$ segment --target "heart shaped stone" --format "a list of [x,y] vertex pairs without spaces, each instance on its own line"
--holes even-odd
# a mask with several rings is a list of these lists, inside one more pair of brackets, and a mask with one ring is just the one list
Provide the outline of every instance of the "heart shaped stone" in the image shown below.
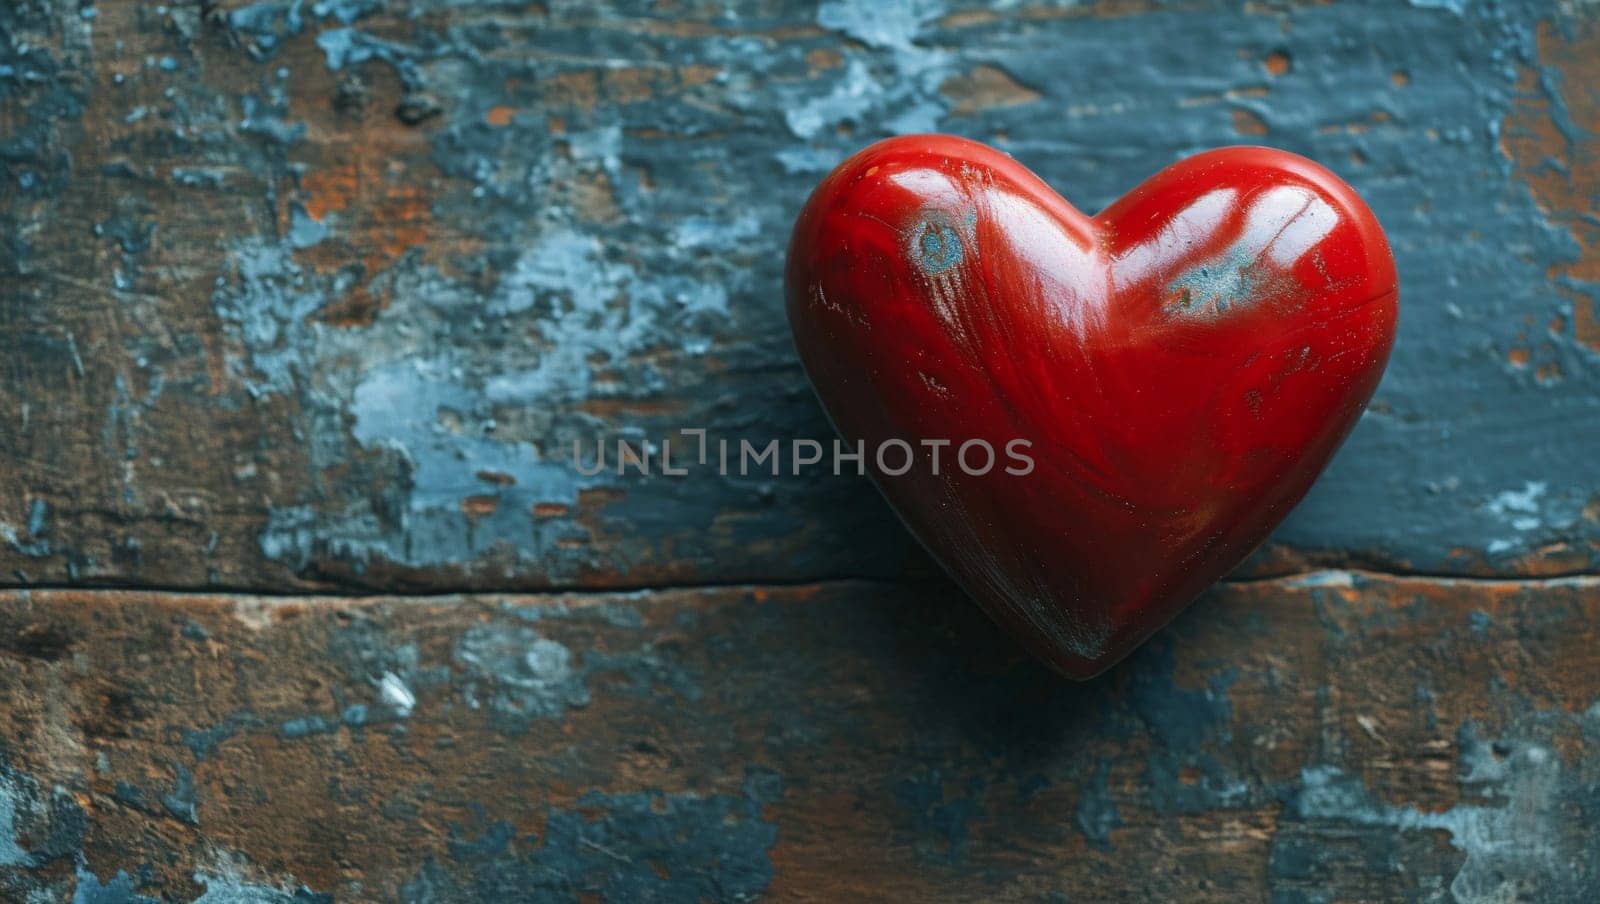
[[1015,160],[985,145],[949,136],[921,135],[884,140],[850,157],[818,185],[796,222],[786,262],[786,307],[801,360],[836,428],[847,441],[863,444],[874,480],[914,534],[985,609],[1053,667],[1072,678],[1089,678],[1124,656],[1252,552],[1301,499],[1355,423],[1381,378],[1393,340],[1399,294],[1392,255],[1376,218],[1348,185],[1317,163],[1273,148],[1235,147],[1202,153],[1170,166],[1094,217],[1085,216]]

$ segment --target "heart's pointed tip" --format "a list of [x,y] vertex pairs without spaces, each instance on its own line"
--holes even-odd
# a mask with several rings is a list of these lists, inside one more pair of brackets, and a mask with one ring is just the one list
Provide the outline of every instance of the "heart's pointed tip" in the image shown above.
[[1110,671],[1127,656],[1126,652],[1105,660],[1063,662],[1048,658],[1041,657],[1049,669],[1059,678],[1077,683],[1087,683],[1099,679]]

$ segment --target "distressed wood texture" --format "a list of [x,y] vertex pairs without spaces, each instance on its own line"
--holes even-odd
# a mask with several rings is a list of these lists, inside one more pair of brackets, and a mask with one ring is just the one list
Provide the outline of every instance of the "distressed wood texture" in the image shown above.
[[[76,903],[563,900],[1344,901],[1595,901],[1600,873],[1600,6],[1578,0],[1351,2],[781,0],[225,0],[0,0],[0,515],[0,901]],[[571,448],[597,440],[832,438],[794,357],[782,311],[781,261],[790,222],[815,180],[851,150],[889,133],[946,130],[999,145],[1091,211],[1176,158],[1211,145],[1262,142],[1320,159],[1357,186],[1389,231],[1401,272],[1403,313],[1392,366],[1370,410],[1313,494],[1242,572],[1102,680],[1075,686],[1043,673],[953,591],[859,477],[579,473]]]
[[1600,864],[1600,579],[1450,582],[1332,573],[1225,586],[1101,681],[1073,685],[1044,672],[942,582],[921,587],[855,584],[533,597],[283,598],[63,591],[14,592],[0,609],[0,706],[9,738],[0,763],[0,887],[14,900],[143,901],[397,900],[407,902],[598,900],[1033,901],[1593,901]]
[[1600,566],[1600,316],[1600,230],[1593,217],[1600,191],[1600,19],[1593,4],[1440,0],[1410,4],[1006,3],[1000,12],[959,0],[564,2],[329,0],[166,4],[14,0],[0,10],[0,338],[12,352],[0,391],[0,570],[11,584],[89,582],[196,589],[395,588],[526,590],[897,576],[919,558],[878,497],[852,477],[580,475],[572,444],[619,436],[658,441],[685,427],[730,440],[832,436],[795,361],[782,311],[780,265],[789,224],[816,178],[851,150],[891,132],[942,129],[997,143],[1091,211],[1186,152],[1241,141],[1270,143],[1325,161],[1361,190],[1390,232],[1402,275],[1402,321],[1392,366],[1371,410],[1323,481],[1252,566],[1258,575],[1323,564],[1419,573],[1551,576]]

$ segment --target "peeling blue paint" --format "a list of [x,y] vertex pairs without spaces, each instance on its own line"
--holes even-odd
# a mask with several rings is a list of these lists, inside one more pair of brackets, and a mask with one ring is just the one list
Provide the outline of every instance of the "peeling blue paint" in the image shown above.
[[1398,832],[1444,831],[1467,858],[1449,882],[1451,898],[1464,904],[1485,904],[1517,898],[1531,892],[1526,877],[1541,876],[1538,893],[1542,900],[1581,900],[1595,879],[1595,865],[1600,863],[1600,842],[1587,835],[1561,832],[1557,813],[1573,806],[1589,810],[1600,803],[1586,776],[1587,764],[1566,765],[1548,742],[1556,725],[1568,719],[1565,714],[1524,709],[1512,734],[1491,741],[1482,737],[1473,722],[1463,725],[1457,736],[1463,802],[1436,812],[1387,803],[1372,795],[1358,777],[1332,765],[1309,766],[1302,771],[1299,782],[1285,794],[1285,815],[1297,820],[1392,828]]
[[297,740],[315,735],[331,733],[336,727],[336,723],[319,715],[312,715],[287,720],[279,726],[278,733],[281,738],[288,740]]
[[354,28],[344,27],[325,30],[316,37],[317,44],[324,52],[328,68],[334,72],[375,59],[386,62],[395,68],[405,85],[411,88],[421,87],[423,80],[415,60],[422,53],[417,49],[384,40]]
[[291,221],[288,236],[289,243],[296,249],[304,249],[320,244],[329,234],[329,228],[318,220],[311,217],[303,205],[296,202],[290,206]]
[[[569,614],[553,611],[542,612],[537,619],[495,619],[470,628],[458,638],[452,650],[453,683],[469,707],[488,710],[496,727],[509,734],[522,733],[533,720],[562,718],[569,710],[587,707],[591,701],[589,683],[596,675],[614,675],[628,680],[613,687],[630,695],[651,696],[664,690],[684,700],[699,700],[701,693],[697,682],[671,657],[657,651],[647,639],[633,650],[588,650],[580,658],[538,625],[551,618],[597,617],[618,623],[606,614],[579,610]],[[642,627],[633,619],[625,619],[625,626]]]
[[[305,508],[275,511],[260,542],[272,559],[306,561],[320,539],[355,561],[377,555],[394,562],[423,565],[469,561],[499,545],[529,556],[545,555],[571,528],[535,522],[530,509],[539,502],[575,506],[579,490],[605,484],[607,476],[583,477],[565,456],[552,461],[526,442],[494,435],[494,412],[589,398],[596,357],[614,361],[650,345],[669,321],[682,325],[685,345],[712,328],[726,312],[727,291],[710,283],[684,280],[646,281],[633,268],[608,261],[596,237],[558,228],[518,258],[486,305],[476,306],[468,291],[423,268],[393,274],[395,301],[373,333],[353,335],[308,322],[310,315],[343,291],[343,276],[319,279],[303,271],[283,245],[256,239],[236,246],[232,261],[238,278],[219,287],[213,303],[248,351],[254,391],[297,392],[308,372],[323,371],[323,359],[366,360],[349,375],[355,382],[341,392],[354,418],[352,435],[361,445],[402,455],[412,479],[398,522],[386,524],[376,513],[354,512],[329,524],[328,516]],[[503,329],[530,322],[551,338],[529,368],[467,371],[465,354],[428,349],[409,359],[399,353],[419,340],[410,325],[460,314]],[[493,512],[469,516],[461,507],[464,497],[491,492],[498,500]],[[508,474],[514,484],[487,487],[478,474]]]
[[303,886],[289,890],[249,882],[231,873],[210,873],[203,871],[195,873],[195,881],[205,887],[205,892],[191,904],[333,904],[333,896],[317,893]]
[[12,869],[37,870],[76,857],[82,846],[87,827],[87,815],[64,788],[45,789],[31,776],[0,760],[0,880]]
[[1078,803],[1074,810],[1073,819],[1078,829],[1091,844],[1108,851],[1114,849],[1109,836],[1111,831],[1123,825],[1118,807],[1109,794],[1107,783],[1110,763],[1102,759],[1096,766],[1092,776],[1082,786]]
[[186,730],[183,734],[183,742],[197,761],[203,761],[212,754],[218,746],[240,733],[260,725],[262,721],[251,712],[236,713],[220,724],[204,729]]
[[24,539],[24,533],[18,530],[16,526],[7,522],[0,521],[0,539],[17,552],[31,558],[45,558],[51,556],[54,550],[48,538],[34,538]]
[[174,778],[172,790],[162,795],[161,804],[170,815],[190,825],[199,825],[196,792],[192,774],[183,764],[175,764],[173,768]]
[[774,873],[768,851],[777,840],[778,828],[764,817],[762,808],[782,795],[782,780],[768,769],[748,768],[739,794],[700,795],[692,792],[613,794],[594,792],[584,795],[571,810],[552,808],[546,817],[544,838],[512,838],[503,824],[489,827],[478,842],[452,845],[453,862],[430,861],[402,889],[403,904],[438,904],[466,900],[500,901],[525,899],[575,901],[591,895],[606,900],[752,900],[767,890]]
[[120,870],[106,882],[102,883],[97,876],[82,867],[78,867],[78,885],[72,893],[72,904],[155,904],[155,899],[138,894],[138,885],[134,885],[134,878]]
[[46,536],[49,530],[49,521],[50,511],[48,503],[39,498],[35,498],[30,502],[27,524],[28,533],[32,536],[37,538]]
[[1487,634],[1489,630],[1493,625],[1493,618],[1481,610],[1474,610],[1469,616],[1469,620],[1472,631],[1476,634],[1482,636]]
[[237,33],[249,40],[252,54],[258,59],[268,59],[275,55],[285,40],[300,33],[304,29],[303,0],[264,0],[240,7],[228,13],[229,26]]
[[308,18],[305,0],[263,0],[234,9],[228,13],[228,23],[233,32],[244,40],[246,47],[255,59],[262,61],[274,58],[287,41],[305,32],[310,18],[322,20],[333,19],[343,25],[348,26],[382,9],[382,0],[323,0],[311,4]]
[[72,904],[151,904],[155,900],[137,894],[133,877],[123,871],[116,872],[108,882],[101,883],[95,875],[80,867],[77,871],[77,883],[71,900]]
[[1466,11],[1468,0],[1407,0],[1412,6],[1425,9],[1445,9],[1459,16]]
[[906,49],[912,46],[922,28],[945,12],[945,5],[937,0],[910,0],[890,4],[859,0],[827,0],[818,6],[817,21],[823,27],[843,33],[870,46],[889,49]]
[[[803,140],[838,138],[824,133],[846,125],[858,125],[894,135],[936,131],[949,106],[937,91],[943,82],[957,71],[955,54],[919,41],[926,28],[944,9],[937,0],[916,0],[890,5],[852,0],[829,0],[818,7],[817,24],[863,42],[878,52],[865,55],[849,54],[843,74],[828,91],[782,103],[791,133]],[[788,156],[790,163],[800,159]]]
[[284,118],[286,111],[283,106],[254,95],[245,95],[242,99],[243,118],[239,124],[240,131],[264,137],[280,145],[288,146],[302,141],[308,132],[305,122],[288,123]]
[[945,862],[959,862],[964,858],[969,840],[969,822],[979,815],[979,801],[983,788],[974,780],[967,789],[968,793],[947,794],[946,783],[939,770],[923,770],[895,782],[892,789],[895,798],[910,816],[917,833],[914,844],[919,856]]
[[590,696],[581,671],[575,669],[571,651],[563,645],[543,637],[529,627],[486,624],[469,629],[457,642],[454,657],[468,677],[463,692],[469,705],[475,708],[486,705],[511,720],[558,717],[570,708],[588,706]]
[[312,7],[313,14],[321,18],[333,18],[345,25],[350,25],[369,15],[381,11],[385,5],[385,0],[318,0]]
[[[316,893],[304,887],[288,890],[246,881],[237,875],[202,871],[195,873],[194,880],[206,890],[189,904],[332,904],[333,896]],[[124,871],[119,871],[104,884],[92,873],[80,867],[77,872],[77,881],[71,904],[153,904],[157,899],[136,894],[138,887],[134,878]]]
[[[1141,665],[1134,674],[1128,705],[1150,731],[1154,741],[1146,763],[1145,780],[1152,805],[1162,812],[1195,812],[1245,806],[1255,801],[1257,790],[1225,768],[1212,747],[1231,740],[1232,704],[1227,691],[1237,677],[1236,670],[1226,669],[1210,677],[1203,689],[1180,688],[1173,683],[1173,638],[1160,635],[1136,654]],[[1198,781],[1185,781],[1182,772],[1186,766],[1198,770]]]
[[260,394],[293,385],[294,375],[306,359],[305,348],[316,334],[316,327],[308,323],[310,316],[327,302],[327,289],[302,271],[292,258],[290,249],[282,244],[262,239],[248,239],[237,244],[229,258],[234,277],[231,282],[219,276],[219,285],[212,298],[213,304],[226,329],[249,351],[249,365],[255,373],[241,374],[253,393]]
[[17,813],[21,789],[17,787],[12,773],[0,772],[0,867],[31,865],[32,859],[28,853],[20,847],[17,833]]

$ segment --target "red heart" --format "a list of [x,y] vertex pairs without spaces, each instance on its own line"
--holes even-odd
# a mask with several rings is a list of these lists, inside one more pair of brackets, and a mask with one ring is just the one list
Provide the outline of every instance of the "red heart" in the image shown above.
[[[1087,679],[1120,659],[1247,556],[1301,499],[1354,424],[1379,382],[1393,340],[1399,291],[1392,256],[1379,223],[1350,187],[1322,166],[1287,152],[1252,146],[1204,152],[1168,167],[1093,218],[1080,213],[1018,162],[985,145],[949,136],[919,135],[881,141],[846,160],[817,187],[796,222],[786,265],[787,309],[800,357],[837,429],[849,441],[863,441],[874,480],[911,529],[987,612],[1065,675]],[[995,450],[995,467],[981,475],[985,447],[973,443],[963,468],[956,448],[977,439]],[[907,457],[899,439],[915,454],[910,471],[893,477]]]

